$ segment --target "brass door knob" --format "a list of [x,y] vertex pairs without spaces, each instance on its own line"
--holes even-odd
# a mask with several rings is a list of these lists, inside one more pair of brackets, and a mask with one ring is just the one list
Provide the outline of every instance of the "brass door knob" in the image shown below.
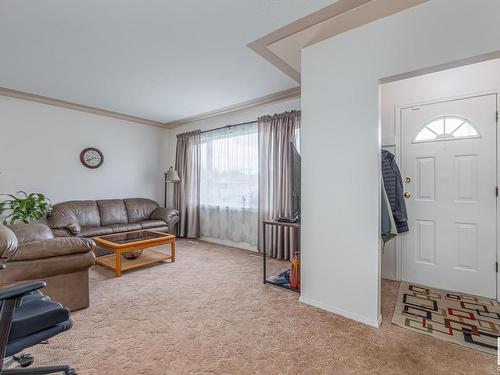
[[411,192],[404,192],[404,197],[407,199],[411,198],[412,194]]
[[411,177],[405,177],[404,182],[407,184],[411,183]]

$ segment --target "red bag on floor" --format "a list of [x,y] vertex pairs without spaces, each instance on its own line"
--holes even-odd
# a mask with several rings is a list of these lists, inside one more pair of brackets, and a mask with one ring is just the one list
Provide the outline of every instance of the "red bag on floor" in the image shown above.
[[295,252],[291,262],[290,279],[290,287],[296,289],[300,289],[300,257],[299,252]]

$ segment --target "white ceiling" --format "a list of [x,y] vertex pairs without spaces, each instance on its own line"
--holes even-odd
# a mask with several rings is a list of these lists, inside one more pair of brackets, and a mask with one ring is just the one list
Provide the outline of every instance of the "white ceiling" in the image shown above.
[[74,0],[0,0],[0,87],[13,89],[162,122],[168,122],[232,105],[294,87],[297,83],[249,49],[246,44],[272,31],[314,11],[331,4],[332,0]]

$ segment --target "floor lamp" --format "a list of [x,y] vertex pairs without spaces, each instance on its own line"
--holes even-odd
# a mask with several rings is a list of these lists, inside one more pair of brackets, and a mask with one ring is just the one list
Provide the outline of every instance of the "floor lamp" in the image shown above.
[[164,173],[165,178],[164,205],[165,209],[167,206],[168,187],[168,183],[176,183],[180,182],[180,178],[178,172],[171,166],[168,171]]

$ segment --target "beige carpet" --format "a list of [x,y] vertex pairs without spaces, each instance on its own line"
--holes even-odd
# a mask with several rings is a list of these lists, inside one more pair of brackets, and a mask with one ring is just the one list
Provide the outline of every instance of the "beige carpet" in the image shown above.
[[462,293],[456,293],[417,285],[401,281],[397,302],[392,321],[399,326],[455,343],[469,348],[497,355],[497,339],[500,335],[500,304],[495,300],[475,296]]
[[[203,243],[195,244],[180,240],[177,247],[177,262],[126,273],[116,280],[111,272],[99,266],[93,268],[91,282],[91,307],[73,315],[75,325],[73,329],[29,351],[36,355],[39,363],[70,363],[82,374],[309,374],[496,374],[496,357],[462,347],[390,324],[399,284],[383,281],[382,286],[383,326],[376,329],[298,302],[298,294],[261,283],[261,258],[245,251]],[[282,263],[273,261],[270,269],[283,267]]]

